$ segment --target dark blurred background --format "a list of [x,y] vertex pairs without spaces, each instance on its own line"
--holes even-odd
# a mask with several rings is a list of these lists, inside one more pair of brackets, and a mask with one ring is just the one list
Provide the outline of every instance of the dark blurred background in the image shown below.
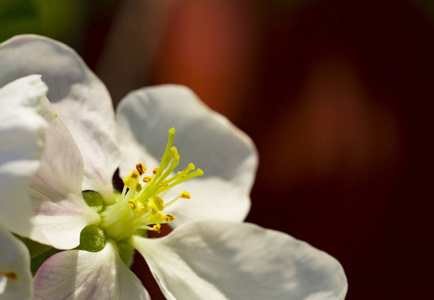
[[[434,1],[385,0],[381,1],[251,0],[172,0],[0,0],[0,37],[2,41],[18,33],[37,33],[63,41],[77,50],[87,63],[106,84],[116,105],[127,92],[144,86],[165,83],[180,83],[191,87],[210,107],[226,116],[253,139],[260,153],[260,165],[252,196],[253,205],[247,221],[285,232],[331,254],[342,263],[349,280],[348,300],[371,299],[429,299],[434,278],[431,239],[433,235],[431,182],[433,178],[431,108],[434,97]],[[137,258],[134,268],[144,282],[154,299],[163,299],[141,259]]]

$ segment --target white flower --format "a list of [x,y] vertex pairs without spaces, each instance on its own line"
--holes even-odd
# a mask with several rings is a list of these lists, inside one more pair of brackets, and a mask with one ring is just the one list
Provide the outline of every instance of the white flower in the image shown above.
[[[142,254],[166,297],[172,299],[344,299],[347,287],[345,275],[339,263],[327,254],[287,235],[240,222],[245,218],[250,207],[249,195],[257,165],[257,156],[252,142],[224,118],[206,107],[191,91],[183,87],[170,85],[143,89],[129,94],[118,107],[115,121],[110,98],[104,86],[71,49],[64,45],[48,39],[34,36],[20,36],[0,45],[0,86],[29,74],[41,74],[49,89],[47,96],[51,103],[42,103],[42,114],[49,125],[39,169],[26,172],[32,179],[30,193],[34,211],[15,206],[15,202],[6,200],[16,211],[15,216],[5,215],[12,231],[44,244],[60,249],[81,249],[64,251],[50,257],[40,268],[35,278],[35,299],[150,299],[138,278],[126,267],[135,248]],[[170,221],[174,231],[167,236],[151,240],[143,236],[143,230],[159,230],[159,225]],[[118,167],[127,187],[120,195],[112,190],[112,175]],[[185,172],[177,176],[173,169],[178,163]],[[194,171],[191,161],[205,171]],[[163,151],[169,130],[169,142]],[[144,175],[142,163],[149,169]]]
[[[11,217],[19,215],[23,212],[27,213],[31,212],[30,198],[27,191],[27,187],[30,183],[33,174],[39,168],[43,143],[48,125],[39,114],[40,101],[46,96],[47,88],[38,75],[33,75],[14,81],[0,89],[0,213],[0,299],[30,299],[32,295],[32,276],[30,270],[30,263],[29,252],[24,244],[7,230],[10,225],[16,223]],[[31,220],[21,220],[22,224]]]
[[25,245],[18,239],[9,232],[0,224],[0,299],[31,299],[32,293],[32,276],[30,270],[30,260],[29,253]]

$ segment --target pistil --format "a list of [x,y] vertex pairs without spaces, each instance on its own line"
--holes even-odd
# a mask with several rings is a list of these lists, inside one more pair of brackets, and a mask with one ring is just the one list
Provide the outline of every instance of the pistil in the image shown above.
[[163,214],[162,211],[180,199],[190,199],[190,194],[185,191],[173,199],[165,202],[162,198],[167,191],[176,186],[192,178],[203,175],[203,171],[199,169],[195,170],[195,167],[191,162],[187,168],[171,178],[168,178],[179,164],[180,158],[177,148],[172,146],[175,132],[174,127],[168,131],[169,135],[168,141],[159,167],[152,170],[152,175],[146,175],[146,167],[139,162],[136,166],[136,170],[133,170],[124,180],[124,187],[122,193],[115,198],[115,203],[109,206],[101,213],[102,217],[102,226],[107,236],[119,241],[128,238],[132,235],[139,229],[158,231],[161,229],[161,225],[175,220],[175,216],[168,214]]

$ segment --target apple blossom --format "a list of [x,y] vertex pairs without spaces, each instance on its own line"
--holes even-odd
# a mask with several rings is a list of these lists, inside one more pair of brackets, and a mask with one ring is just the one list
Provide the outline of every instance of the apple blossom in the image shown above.
[[32,276],[30,270],[30,261],[28,249],[26,247],[19,239],[15,237],[0,224],[0,299],[31,299],[32,293]]
[[[32,213],[30,197],[27,192],[27,187],[40,164],[43,143],[48,125],[39,113],[40,103],[45,96],[47,88],[38,75],[33,75],[16,80],[0,88],[0,213],[0,299],[32,299],[32,276],[30,270],[30,259],[28,250],[23,243],[9,232],[11,227],[29,226],[29,220],[20,220],[19,224],[12,218],[19,218],[22,212]],[[11,206],[11,200],[16,201]]]
[[[135,248],[143,255],[163,293],[169,299],[344,299],[347,287],[345,275],[339,263],[331,256],[285,234],[242,223],[250,208],[249,195],[257,165],[257,153],[251,140],[222,116],[210,110],[188,88],[172,85],[145,88],[131,93],[123,99],[117,109],[116,120],[107,90],[70,47],[49,39],[35,36],[19,36],[0,45],[0,86],[30,74],[41,74],[49,89],[47,97],[50,101],[42,101],[41,115],[49,125],[38,167],[28,185],[19,219],[4,216],[14,232],[43,244],[64,250],[50,257],[39,269],[34,280],[35,299],[149,299],[149,295],[138,279],[128,268]],[[158,231],[162,224],[169,223],[175,229],[168,236],[152,239],[147,237],[147,231]],[[117,167],[125,187],[120,194],[112,188],[112,178]],[[31,210],[24,204],[29,194],[31,198]],[[14,209],[21,210],[11,200],[5,199]],[[20,225],[21,220],[29,220],[28,224]]]

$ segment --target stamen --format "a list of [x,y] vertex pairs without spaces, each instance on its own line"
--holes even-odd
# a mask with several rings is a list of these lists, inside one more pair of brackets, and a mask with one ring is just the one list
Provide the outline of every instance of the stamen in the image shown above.
[[160,224],[163,223],[167,223],[166,219],[167,219],[166,215],[161,213],[157,213],[153,214],[151,213],[150,217],[149,215],[149,220],[151,224],[156,224],[156,223]]
[[[195,170],[194,164],[190,163],[185,170],[179,172],[174,176],[170,178],[180,161],[180,156],[176,147],[172,146],[175,130],[173,127],[168,131],[169,136],[165,151],[161,160],[159,167],[153,169],[153,175],[145,176],[146,167],[141,163],[137,163],[135,168],[124,180],[124,187],[121,195],[117,197],[115,203],[106,207],[101,214],[102,218],[102,226],[107,234],[112,238],[119,241],[129,237],[138,229],[143,229],[157,231],[161,230],[161,225],[176,220],[174,215],[161,213],[168,207],[181,198],[186,199],[191,199],[190,193],[186,191],[183,192],[166,204],[162,198],[171,188],[184,182],[192,178],[203,175],[203,171],[200,169]],[[142,186],[141,181],[146,184]],[[142,175],[144,176],[140,181]]]
[[154,211],[152,212],[156,213],[160,211],[164,210],[164,202],[161,197],[156,196],[154,196],[150,198],[150,202],[149,207]]
[[147,230],[154,231],[154,228],[147,225],[142,225],[137,228],[139,229],[143,229]]
[[169,214],[166,215],[166,220],[167,222],[174,221],[176,219],[173,215]]
[[186,199],[190,199],[191,197],[190,193],[186,191],[185,191],[181,193],[180,196],[182,198]]
[[177,197],[165,204],[165,208],[169,207],[171,205],[177,201],[180,197],[179,195],[178,197]]
[[165,204],[165,208],[169,207],[171,205],[181,198],[186,199],[190,199],[191,197],[190,193],[186,191],[185,191],[181,193],[180,196],[177,197],[173,199]]
[[121,196],[124,197],[127,191],[127,185],[125,184],[125,180],[124,182],[124,186],[122,191]]
[[136,207],[136,205],[134,201],[133,200],[129,200],[129,203],[132,209],[134,210]]
[[132,182],[130,175],[129,175],[122,181],[124,182],[124,186],[128,187],[129,189],[131,185],[131,180]]
[[139,175],[143,175],[147,169],[142,163],[138,163],[137,165],[136,163],[136,169],[139,173]]

